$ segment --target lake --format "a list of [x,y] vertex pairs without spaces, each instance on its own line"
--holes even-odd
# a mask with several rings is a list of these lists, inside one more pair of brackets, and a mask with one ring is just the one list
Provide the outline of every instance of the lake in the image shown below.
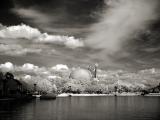
[[39,99],[27,102],[28,103],[14,102],[4,102],[0,101],[0,120],[158,120],[159,117],[160,119],[160,97],[145,97],[141,96],[133,97],[118,97],[111,96],[107,97],[64,97],[58,98],[55,100],[39,100]]

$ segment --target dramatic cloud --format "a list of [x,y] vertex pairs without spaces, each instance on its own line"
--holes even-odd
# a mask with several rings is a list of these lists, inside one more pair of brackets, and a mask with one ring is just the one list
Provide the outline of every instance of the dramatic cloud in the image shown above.
[[54,35],[49,35],[46,33],[41,33],[38,29],[34,28],[31,27],[24,24],[20,25],[7,27],[3,27],[0,31],[0,37],[3,38],[8,39],[6,38],[15,39],[24,38],[31,41],[31,42],[36,43],[48,43],[60,45],[63,45],[69,48],[75,48],[82,47],[84,46],[83,42],[78,39],[76,39],[73,37],[64,36]]
[[90,47],[96,49],[103,49],[103,54],[111,54],[120,51],[125,41],[131,39],[137,32],[142,30],[146,28],[153,20],[157,19],[158,15],[157,13],[156,15],[156,9],[158,1],[156,0],[106,0],[106,4],[108,5],[107,9],[99,23],[95,24],[91,29],[94,33],[90,34],[86,40],[86,44]]
[[46,33],[41,34],[38,38],[37,37],[35,41],[39,43],[47,43],[58,44],[63,45],[63,43],[66,47],[71,48],[83,47],[84,46],[83,42],[78,39],[75,39],[72,35],[72,37],[65,36],[53,35],[48,35],[47,33]]
[[[0,50],[1,62],[10,61],[17,64],[22,64],[27,62],[36,64],[40,66],[52,66],[60,63],[62,64],[77,65],[84,65],[99,63],[101,68],[106,69],[119,69],[132,70],[143,69],[153,67],[160,67],[158,63],[160,57],[158,53],[159,51],[159,19],[157,14],[159,10],[155,11],[157,6],[159,7],[159,0],[86,0],[58,2],[52,0],[40,2],[33,2],[33,0],[22,0],[14,1],[14,7],[7,11],[1,11],[1,23],[7,25],[14,25],[12,26],[4,26],[0,24],[0,44],[2,44]],[[6,18],[3,14],[8,14]]]
[[21,25],[6,27],[0,30],[0,37],[3,38],[15,38],[13,39],[20,38],[33,39],[39,36],[40,35],[41,35],[40,31],[38,29],[34,28],[31,27],[24,24]]
[[47,24],[51,22],[52,21],[54,20],[49,17],[51,16],[46,15],[41,12],[40,12],[37,10],[30,8],[31,9],[18,8],[17,9],[13,9],[13,13],[14,11],[17,15],[18,14],[23,17],[28,19],[28,20],[33,22],[37,24],[43,24],[41,25],[46,24]]

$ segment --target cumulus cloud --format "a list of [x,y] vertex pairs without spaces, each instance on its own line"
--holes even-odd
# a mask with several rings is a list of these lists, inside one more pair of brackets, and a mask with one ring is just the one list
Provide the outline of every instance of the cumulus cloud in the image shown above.
[[57,71],[65,70],[69,70],[68,66],[67,65],[59,64],[55,66],[50,69]]
[[38,29],[34,28],[31,27],[24,24],[20,24],[22,25],[11,26],[9,27],[5,27],[5,28],[0,30],[0,37],[3,38],[12,38],[16,39],[17,38],[21,38],[32,39],[38,37],[41,33]]
[[37,43],[47,43],[54,44],[63,45],[69,48],[74,48],[83,47],[84,45],[84,43],[79,39],[77,39],[72,36],[68,37],[70,36],[53,35],[50,35],[46,33],[41,33],[38,29],[30,27],[30,26],[23,24],[20,25],[7,27],[2,28],[0,31],[0,37],[3,38],[8,38],[15,39],[24,38],[28,40],[30,40],[30,42]]
[[39,53],[43,50],[40,49],[34,48],[24,48],[20,45],[16,44],[0,44],[0,54],[8,55],[13,56],[26,55],[24,54],[31,53]]
[[49,35],[46,33],[41,34],[37,39],[36,37],[36,42],[43,43],[47,43],[58,44],[63,45],[63,43],[66,47],[71,48],[83,47],[84,45],[84,43],[78,39],[75,39],[72,35],[72,37],[65,36],[53,35]]
[[3,71],[13,71],[14,70],[14,66],[11,62],[7,62],[5,63],[0,65],[0,69]]
[[19,76],[20,73],[20,76],[23,75],[23,78],[27,79],[31,79],[32,76],[43,77],[41,78],[50,79],[61,79],[62,74],[64,74],[64,72],[68,74],[68,70],[69,72],[70,70],[67,65],[58,64],[52,67],[40,67],[36,65],[30,63],[26,63],[21,66],[14,65],[14,64],[10,62],[7,62],[3,64],[0,64],[0,70],[4,72],[10,71],[14,73]]
[[34,64],[26,63],[22,66],[22,69],[27,70],[34,70],[38,69],[38,66],[32,65]]
[[31,80],[31,75],[25,75],[24,78],[26,80]]

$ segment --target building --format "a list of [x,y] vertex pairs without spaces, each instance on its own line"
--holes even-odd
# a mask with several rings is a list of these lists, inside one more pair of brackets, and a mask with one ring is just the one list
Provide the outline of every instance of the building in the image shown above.
[[80,80],[91,80],[92,76],[91,72],[88,70],[80,68],[79,68],[75,69],[75,70],[71,72],[70,77],[70,78]]
[[20,97],[25,94],[27,89],[26,90],[25,84],[14,78],[13,74],[12,74],[8,72],[5,74],[4,75],[1,71],[0,74],[0,98],[7,97],[11,97],[15,98]]
[[89,66],[89,68],[87,69],[80,68],[76,68],[76,69],[72,71],[69,77],[70,78],[80,80],[90,80],[94,78],[97,78],[97,70],[98,64],[97,63],[93,66]]

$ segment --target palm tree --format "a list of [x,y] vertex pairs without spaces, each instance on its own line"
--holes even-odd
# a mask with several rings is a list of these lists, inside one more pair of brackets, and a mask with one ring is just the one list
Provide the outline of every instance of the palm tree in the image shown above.
[[14,75],[12,73],[8,72],[5,74],[6,81],[7,80],[13,80],[14,79]]

